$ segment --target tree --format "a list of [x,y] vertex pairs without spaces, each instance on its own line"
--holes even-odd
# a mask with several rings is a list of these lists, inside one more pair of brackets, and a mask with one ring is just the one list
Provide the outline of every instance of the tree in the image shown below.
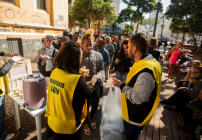
[[119,29],[120,29],[117,22],[114,22],[114,23],[110,25],[110,27],[113,31],[113,36],[114,34],[114,32]]
[[155,8],[157,4],[156,5],[156,0],[124,0],[122,1],[128,5],[128,7],[134,7],[136,8],[136,12],[139,14],[136,15],[137,17],[136,16],[137,20],[137,27],[135,32],[136,34],[138,30],[139,22],[140,22],[142,17],[144,13],[147,14],[145,13],[150,13],[155,10]]
[[[194,36],[194,28],[193,26],[196,22],[201,20],[202,18],[202,10],[201,12],[202,6],[202,1],[200,0],[175,0],[174,3],[169,6],[169,9],[165,14],[168,19],[172,19],[176,18],[181,19],[185,19],[187,26],[191,35],[192,36],[195,47],[195,49],[199,49],[197,47],[196,40]],[[195,23],[192,23],[193,22]]]
[[132,25],[126,24],[125,23],[125,27],[123,31],[128,33],[134,31],[134,27]]
[[[99,22],[105,19],[103,18],[105,18],[110,22],[111,22],[116,19],[115,12],[114,14],[114,9],[111,5],[111,0],[109,0],[105,2],[102,0],[77,0],[73,3],[72,12],[73,18],[78,22],[82,24],[84,23],[88,23],[88,27],[90,28],[92,23],[95,22]],[[98,26],[100,25],[98,24],[97,24]]]
[[178,40],[178,37],[181,32],[183,35],[183,39],[181,40],[185,40],[184,39],[185,34],[189,32],[188,28],[187,27],[186,20],[177,18],[174,18],[171,23],[169,27],[169,28],[171,31],[171,32],[176,34],[177,36],[176,35],[176,40]]
[[[143,22],[142,26],[143,24],[144,26],[147,30],[146,33],[148,34],[150,30],[154,27],[155,23],[155,18],[147,18],[149,19],[144,19]],[[160,24],[161,22],[161,21],[158,17],[157,24]]]
[[124,22],[131,22],[132,25],[132,22],[137,22],[138,21],[138,17],[140,14],[138,11],[134,10],[131,8],[124,8],[126,9],[122,9],[122,10],[119,14],[118,21],[119,23]]

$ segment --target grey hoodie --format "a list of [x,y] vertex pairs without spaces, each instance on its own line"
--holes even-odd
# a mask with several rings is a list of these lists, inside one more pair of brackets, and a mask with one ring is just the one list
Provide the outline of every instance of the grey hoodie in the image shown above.
[[89,53],[88,53],[84,51],[83,52],[82,60],[81,61],[80,68],[83,68],[81,67],[86,66],[86,69],[89,69],[89,75],[91,76],[87,77],[84,78],[87,83],[87,81],[91,81],[91,80],[93,76],[93,75],[97,75],[97,71],[98,72],[102,71],[100,72],[104,73],[104,63],[103,58],[101,54],[102,53],[97,52],[93,50]]

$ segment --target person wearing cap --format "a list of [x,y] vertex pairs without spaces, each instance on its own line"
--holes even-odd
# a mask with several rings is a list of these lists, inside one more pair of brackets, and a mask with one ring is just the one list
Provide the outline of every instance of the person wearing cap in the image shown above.
[[63,36],[64,35],[58,34],[57,36],[57,40],[56,44],[59,45],[61,43],[60,40]]

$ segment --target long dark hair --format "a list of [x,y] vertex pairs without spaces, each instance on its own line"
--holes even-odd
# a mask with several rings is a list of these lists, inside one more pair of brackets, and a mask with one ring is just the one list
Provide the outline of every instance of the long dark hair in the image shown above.
[[119,58],[125,55],[125,51],[123,47],[123,44],[128,44],[128,40],[126,38],[121,45],[121,47],[118,52],[118,58]]
[[61,47],[53,62],[55,66],[61,68],[65,71],[75,74],[79,74],[80,63],[81,53],[80,45],[77,42],[69,40],[70,41],[66,41]]

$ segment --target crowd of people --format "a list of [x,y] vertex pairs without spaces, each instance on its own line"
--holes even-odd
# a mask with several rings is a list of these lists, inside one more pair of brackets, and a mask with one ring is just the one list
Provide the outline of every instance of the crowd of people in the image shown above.
[[[116,73],[116,78],[113,78],[113,85],[120,88],[122,93],[121,102],[124,127],[124,132],[127,140],[138,140],[142,130],[150,121],[154,112],[158,106],[160,97],[162,69],[160,62],[161,60],[160,51],[156,49],[159,45],[158,38],[150,38],[146,35],[142,33],[135,34],[129,37],[126,32],[123,38],[116,36],[105,36],[99,37],[95,35],[93,30],[89,29],[81,38],[77,31],[73,35],[65,30],[62,35],[58,35],[55,42],[54,37],[50,35],[46,35],[42,42],[44,47],[38,51],[38,68],[42,76],[49,77],[46,114],[48,122],[46,133],[47,138],[52,137],[54,140],[63,139],[81,140],[81,130],[87,136],[91,135],[91,130],[98,128],[94,118],[97,111],[100,99],[103,93],[103,82],[108,83],[109,75],[114,72]],[[201,62],[197,60],[193,60],[192,66],[183,80],[179,82],[177,92],[167,99],[161,100],[160,103],[166,104],[163,108],[174,111],[182,111],[184,118],[184,124],[175,124],[178,129],[191,129],[192,133],[193,139],[200,135],[202,122],[202,92],[201,88],[202,82],[202,69],[199,67]],[[175,79],[174,74],[177,63],[179,57],[185,56],[187,52],[181,54],[182,42],[178,42],[176,47],[172,48],[164,58],[163,61],[169,58],[168,82],[171,74],[171,79]],[[6,135],[5,121],[4,120],[5,116],[0,113],[0,140],[9,139],[14,135]],[[0,74],[5,75],[11,69],[12,64],[16,61],[14,57],[5,64],[0,70]],[[5,115],[4,99],[4,89],[0,94],[0,110]],[[92,79],[96,75],[104,75],[105,79],[104,81],[98,78],[94,85]],[[57,94],[52,90],[56,88],[59,92]],[[11,55],[2,52],[0,55]],[[61,83],[56,85],[54,81]],[[84,67],[88,72],[82,70]],[[80,129],[83,124],[83,130]],[[165,43],[164,47],[168,46]]]

